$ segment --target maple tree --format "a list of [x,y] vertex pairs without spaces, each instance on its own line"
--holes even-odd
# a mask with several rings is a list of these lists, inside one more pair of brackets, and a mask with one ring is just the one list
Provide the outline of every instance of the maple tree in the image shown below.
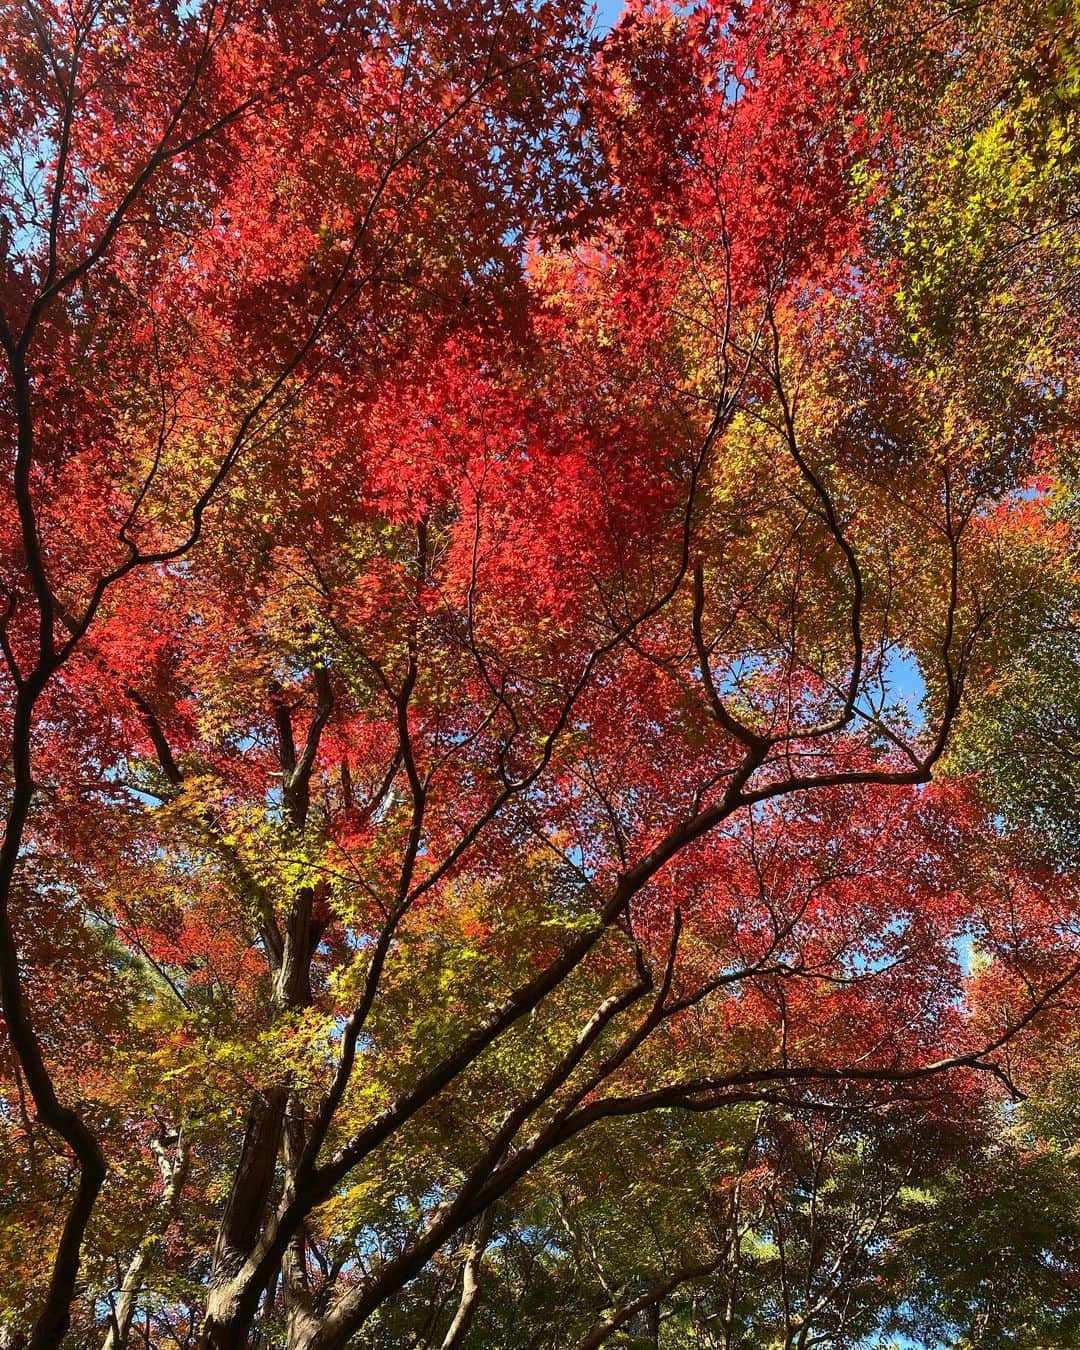
[[[1070,604],[1068,317],[1052,339],[1015,316],[1068,274],[1067,200],[1030,139],[1058,80],[990,118],[970,170],[1013,156],[1013,208],[1058,212],[1054,237],[992,257],[979,207],[943,212],[956,124],[938,116],[985,68],[923,81],[921,100],[904,105],[885,18],[822,3],[632,4],[602,41],[575,7],[549,0],[441,4],[31,3],[3,7],[0,333],[11,482],[0,516],[6,821],[0,864],[0,988],[4,1021],[5,1252],[11,1344],[130,1344],[139,1318],[148,1343],[208,1346],[507,1343],[552,1329],[554,1286],[574,1290],[574,1333],[584,1348],[654,1324],[661,1303],[737,1277],[744,1193],[806,1269],[802,1304],[781,1268],[782,1315],[768,1267],[748,1310],[729,1299],[727,1326],[796,1343],[826,1309],[837,1337],[880,1316],[879,1287],[861,1279],[870,1233],[829,1215],[826,1259],[791,1192],[810,1154],[894,1226],[907,1177],[895,1142],[1017,1089],[1014,1050],[1056,1022],[1079,966],[1074,879],[1007,833],[985,784],[930,781],[936,770],[976,763],[1003,669],[1033,678],[1032,636]],[[588,1231],[633,1224],[613,1162],[622,1152],[659,1232],[663,1266],[630,1229],[598,1257]],[[701,1187],[665,1185],[680,1149],[699,1154]],[[941,297],[975,274],[979,324]],[[1028,41],[997,25],[996,57]],[[922,59],[941,75],[936,35]]]

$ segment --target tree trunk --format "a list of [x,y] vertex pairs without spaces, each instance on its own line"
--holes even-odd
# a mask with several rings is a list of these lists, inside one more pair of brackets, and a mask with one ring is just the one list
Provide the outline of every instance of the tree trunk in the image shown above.
[[157,1155],[164,1185],[160,1206],[159,1232],[146,1234],[128,1266],[120,1288],[109,1328],[102,1345],[102,1350],[125,1350],[140,1293],[150,1264],[162,1245],[165,1232],[177,1209],[187,1171],[189,1149],[181,1134],[171,1139],[155,1140],[152,1145]]

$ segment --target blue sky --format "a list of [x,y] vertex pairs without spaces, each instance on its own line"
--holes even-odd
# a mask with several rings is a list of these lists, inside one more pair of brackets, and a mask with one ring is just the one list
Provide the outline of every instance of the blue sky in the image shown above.
[[601,30],[607,30],[612,26],[622,9],[622,0],[596,0],[597,22]]

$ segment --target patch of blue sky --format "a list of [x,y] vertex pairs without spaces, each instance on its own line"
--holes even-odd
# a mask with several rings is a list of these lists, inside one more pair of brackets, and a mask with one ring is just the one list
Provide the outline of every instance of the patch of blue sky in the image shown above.
[[926,696],[926,685],[917,661],[913,654],[897,647],[890,651],[884,668],[883,675],[886,688],[892,699],[902,701],[906,707],[919,708]]
[[962,972],[966,977],[972,973],[974,966],[976,951],[975,941],[971,934],[963,933],[953,938],[952,943],[956,956]]
[[875,677],[865,679],[858,705],[860,715],[890,728],[893,734],[908,742],[926,730],[926,703],[927,687],[917,659],[911,652],[898,645],[887,649]]
[[610,31],[614,26],[622,12],[623,8],[623,0],[597,0],[595,7],[595,22],[598,33],[602,35]]

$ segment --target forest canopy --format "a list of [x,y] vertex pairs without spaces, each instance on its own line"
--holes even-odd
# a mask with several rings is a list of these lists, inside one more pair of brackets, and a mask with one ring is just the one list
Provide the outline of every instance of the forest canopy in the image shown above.
[[0,1347],[338,1350],[845,1347],[1068,1347],[1080,1344],[1080,807],[1080,378],[1080,5],[1074,0],[633,0],[599,17],[572,0],[0,0],[0,433],[8,466],[0,501]]

